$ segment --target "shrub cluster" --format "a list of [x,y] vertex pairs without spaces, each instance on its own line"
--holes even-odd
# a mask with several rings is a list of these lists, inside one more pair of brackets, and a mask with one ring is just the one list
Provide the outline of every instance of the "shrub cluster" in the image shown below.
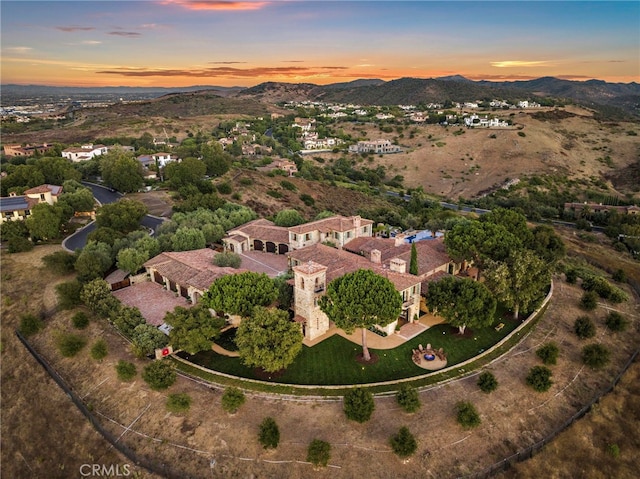
[[498,382],[494,375],[490,372],[486,371],[486,372],[481,373],[478,379],[477,384],[480,389],[485,393],[489,393],[495,390],[498,386]]
[[526,378],[526,383],[536,391],[539,392],[544,392],[548,390],[553,383],[551,380],[552,373],[550,369],[545,366],[535,366],[531,368],[529,373]]
[[413,413],[420,409],[421,404],[418,393],[416,389],[407,384],[403,384],[399,389],[396,394],[396,398],[397,402],[405,411],[409,413]]
[[594,291],[602,298],[610,301],[614,303],[620,303],[628,300],[627,294],[619,288],[610,284],[606,278],[600,276],[593,275],[583,278],[582,287],[585,291]]
[[43,321],[38,317],[32,314],[26,314],[21,317],[19,328],[20,333],[24,336],[27,337],[36,333],[43,329],[44,325]]
[[168,396],[166,403],[166,409],[171,412],[176,413],[180,413],[187,412],[190,408],[192,400],[188,394],[184,393],[175,393]]
[[395,454],[402,458],[408,457],[414,454],[417,449],[417,443],[415,438],[406,426],[402,426],[396,435],[391,436],[390,441],[391,447]]
[[559,348],[553,341],[542,346],[536,350],[536,354],[542,361],[546,365],[554,365],[557,363],[557,359],[559,352]]
[[129,381],[133,379],[137,373],[135,365],[132,363],[120,359],[115,367],[118,378],[122,381]]
[[474,428],[480,425],[481,419],[477,411],[472,403],[464,401],[461,401],[456,404],[456,417],[457,421],[463,428],[468,429]]
[[95,342],[91,348],[90,353],[92,358],[97,361],[101,360],[108,355],[108,350],[107,343],[103,339],[99,339],[99,340]]
[[280,434],[278,426],[274,419],[271,417],[266,417],[260,425],[258,436],[258,439],[261,445],[266,449],[272,448],[273,449],[277,448],[280,438]]
[[608,329],[615,332],[621,332],[626,330],[629,323],[623,315],[615,311],[611,311],[606,318],[605,323]]
[[599,369],[605,366],[609,362],[610,358],[610,352],[605,346],[598,344],[589,344],[591,345],[584,346],[582,350],[582,359],[585,365],[586,365],[593,369]]
[[307,455],[307,461],[311,463],[316,467],[320,466],[325,467],[327,466],[330,458],[331,447],[329,443],[318,439],[314,439],[309,445]]
[[347,418],[360,423],[363,423],[369,420],[374,410],[375,405],[372,393],[368,390],[364,388],[359,387],[349,390],[344,396],[344,411]]
[[89,317],[84,312],[80,311],[75,314],[71,317],[72,325],[77,329],[85,329],[89,324]]
[[164,390],[171,386],[176,380],[177,376],[174,367],[170,362],[162,360],[154,361],[143,369],[142,378],[153,390]]
[[63,333],[58,337],[57,344],[59,349],[61,353],[64,357],[72,357],[82,350],[86,344],[86,339],[80,336],[73,334],[67,333]]
[[594,322],[587,316],[579,316],[574,323],[574,331],[580,339],[586,339],[594,337],[596,333],[596,327]]
[[244,403],[246,399],[244,393],[240,389],[233,387],[228,387],[223,394],[222,399],[222,406],[225,411],[232,414],[236,412]]

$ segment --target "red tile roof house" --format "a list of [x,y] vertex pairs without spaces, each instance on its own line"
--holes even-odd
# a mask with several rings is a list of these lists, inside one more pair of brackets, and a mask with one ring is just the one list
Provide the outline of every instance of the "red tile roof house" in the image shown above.
[[224,276],[249,271],[245,269],[236,269],[228,267],[219,267],[213,264],[213,257],[217,254],[213,249],[206,248],[196,250],[180,252],[165,252],[145,262],[144,266],[151,281],[163,285],[169,290],[187,299],[195,304],[209,288],[214,281]]
[[[328,318],[318,305],[319,298],[325,294],[327,284],[337,278],[360,269],[369,269],[390,280],[402,296],[403,302],[400,317],[404,322],[411,322],[418,318],[420,305],[421,281],[420,277],[407,273],[407,261],[394,256],[385,264],[373,262],[365,257],[318,243],[288,254],[294,275],[294,309],[296,321],[302,323],[305,339],[312,340],[323,335],[330,329],[331,325]],[[376,327],[388,335],[393,334],[398,323],[397,319],[388,325]]]

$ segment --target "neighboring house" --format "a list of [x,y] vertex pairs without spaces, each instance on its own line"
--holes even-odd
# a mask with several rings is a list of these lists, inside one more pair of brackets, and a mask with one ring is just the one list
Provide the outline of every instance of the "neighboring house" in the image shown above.
[[107,153],[109,149],[104,145],[99,145],[87,144],[80,147],[71,147],[63,150],[61,156],[68,159],[73,162],[77,162],[86,161]]
[[289,253],[290,266],[294,274],[294,319],[301,324],[305,338],[312,340],[326,333],[331,325],[329,319],[319,306],[319,299],[326,293],[326,285],[337,278],[360,269],[369,269],[391,281],[402,297],[402,310],[398,319],[385,326],[377,326],[388,335],[393,333],[399,321],[412,322],[419,317],[421,283],[419,277],[407,273],[407,262],[399,258],[390,258],[388,267],[371,261],[359,255],[320,244],[315,245]]
[[33,146],[34,145],[3,145],[4,155],[14,157],[19,156],[23,156],[27,157],[32,156],[37,153],[39,154],[43,154],[47,152],[53,148],[53,146],[45,143],[45,144]]
[[236,269],[228,267],[219,267],[213,264],[213,257],[217,254],[213,249],[205,248],[203,249],[180,252],[165,252],[145,262],[144,266],[151,281],[164,285],[169,290],[191,301],[195,304],[209,288],[216,279],[231,274],[235,274],[248,271],[244,269]]
[[39,201],[24,196],[20,196],[15,195],[7,197],[0,197],[0,206],[1,222],[10,221],[23,220],[30,216],[31,210]]
[[163,153],[156,153],[148,155],[141,155],[136,158],[144,167],[149,168],[149,166],[157,164],[159,167],[164,168],[169,162],[177,161],[176,158],[172,158],[171,154],[162,152]]
[[380,140],[368,141],[360,141],[355,145],[349,146],[349,153],[369,153],[382,154],[397,153],[402,151],[397,145],[393,145],[390,140],[386,140],[378,139]]
[[312,130],[314,126],[315,122],[315,119],[310,119],[294,118],[294,124],[293,122],[292,127],[302,128],[300,129],[304,132],[308,132]]
[[29,216],[34,206],[40,203],[45,203],[52,205],[56,203],[63,189],[63,186],[45,184],[27,190],[20,196],[13,193],[8,197],[0,198],[0,212],[2,216],[1,221],[8,221],[23,220]]
[[564,210],[567,211],[571,210],[577,213],[581,212],[584,210],[591,212],[608,212],[615,211],[621,214],[632,215],[640,214],[640,207],[634,205],[626,206],[622,206],[604,205],[600,203],[574,203],[564,203]]
[[269,172],[275,170],[281,170],[286,172],[290,176],[294,176],[298,171],[296,163],[290,160],[284,159],[279,159],[271,162],[270,164],[263,167],[258,167],[257,169],[258,171]]
[[507,121],[501,120],[497,118],[493,118],[489,119],[487,116],[481,117],[474,114],[464,118],[465,125],[469,127],[483,127],[487,128],[494,127],[508,127],[509,125]]

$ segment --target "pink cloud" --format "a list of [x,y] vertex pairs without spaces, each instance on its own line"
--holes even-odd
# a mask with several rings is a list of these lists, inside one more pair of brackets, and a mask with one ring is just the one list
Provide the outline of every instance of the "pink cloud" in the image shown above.
[[177,5],[190,10],[206,10],[229,11],[235,11],[258,10],[269,4],[271,2],[257,1],[236,1],[214,0],[165,0],[160,3],[167,5]]

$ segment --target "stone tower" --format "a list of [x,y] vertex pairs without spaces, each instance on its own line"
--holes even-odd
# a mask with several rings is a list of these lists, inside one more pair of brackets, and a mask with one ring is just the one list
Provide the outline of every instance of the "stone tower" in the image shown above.
[[321,311],[318,305],[319,298],[325,294],[326,288],[326,275],[327,267],[312,261],[293,267],[294,277],[294,310],[296,315],[305,319],[303,332],[306,339],[312,340],[328,331],[329,327],[329,320],[325,313]]

